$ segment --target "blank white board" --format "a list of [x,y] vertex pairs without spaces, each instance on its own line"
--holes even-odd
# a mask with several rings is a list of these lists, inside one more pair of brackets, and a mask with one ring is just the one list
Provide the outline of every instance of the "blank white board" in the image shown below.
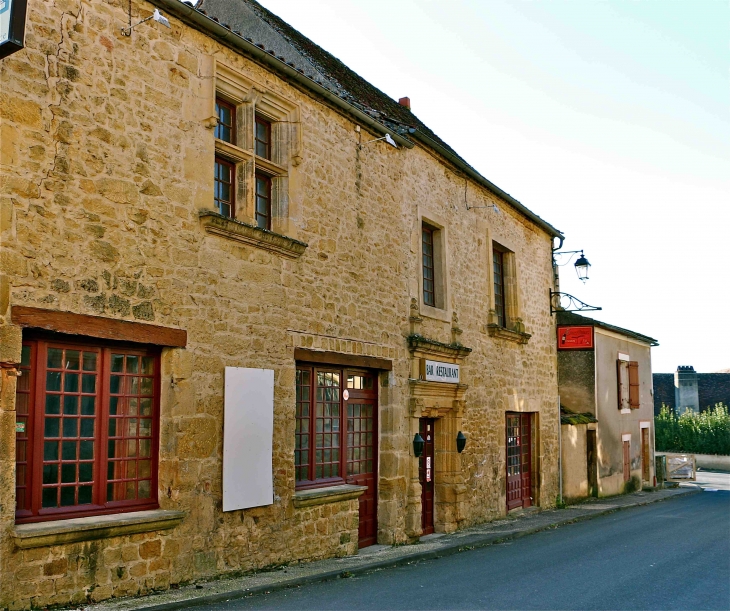
[[273,504],[273,410],[274,370],[247,368],[225,367],[223,466],[223,512]]

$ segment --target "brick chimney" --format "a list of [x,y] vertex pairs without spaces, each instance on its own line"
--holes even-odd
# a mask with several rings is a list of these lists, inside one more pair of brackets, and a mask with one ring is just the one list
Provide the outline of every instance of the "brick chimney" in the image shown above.
[[675,408],[677,412],[681,414],[688,408],[695,412],[699,412],[698,378],[693,366],[678,366],[675,375]]
[[398,100],[399,104],[405,107],[410,110],[411,109],[410,98],[408,97],[403,97]]

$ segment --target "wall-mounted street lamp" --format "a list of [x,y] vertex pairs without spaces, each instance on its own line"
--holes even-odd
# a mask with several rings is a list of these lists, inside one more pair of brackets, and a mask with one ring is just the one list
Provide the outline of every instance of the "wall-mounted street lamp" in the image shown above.
[[[122,28],[121,31],[122,35],[126,36],[130,36],[133,29],[142,24],[150,20],[153,20],[168,28],[171,28],[170,22],[165,16],[160,13],[158,9],[155,9],[152,15],[134,24],[131,24],[131,12],[130,15],[130,25],[126,28]],[[131,0],[130,1],[130,7],[131,5]]]
[[[582,249],[578,251],[554,251],[554,262],[556,266],[563,266],[568,264],[576,254],[580,254],[574,265],[578,278],[584,283],[589,279],[588,275],[588,271],[591,265],[585,256]],[[559,264],[555,259],[555,255],[572,255],[563,264]]]
[[467,439],[465,435],[460,431],[459,431],[456,438],[456,444],[458,453],[462,453],[466,445]]
[[418,458],[422,455],[424,449],[425,443],[424,439],[422,437],[419,433],[416,433],[413,440],[413,448],[415,457]]

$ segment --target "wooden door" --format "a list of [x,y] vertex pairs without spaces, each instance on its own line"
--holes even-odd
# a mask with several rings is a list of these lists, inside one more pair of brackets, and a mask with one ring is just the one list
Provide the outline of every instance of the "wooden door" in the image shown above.
[[628,482],[630,479],[630,441],[626,440],[623,443],[623,478],[624,482]]
[[588,430],[587,433],[586,443],[587,447],[587,471],[588,493],[591,496],[598,496],[597,473],[597,465],[596,430]]
[[377,387],[375,374],[355,371],[346,371],[346,388],[343,395],[347,417],[347,483],[364,486],[368,488],[359,498],[359,533],[358,542],[361,549],[377,542],[377,438],[378,434],[377,417]]
[[531,413],[508,413],[507,418],[507,501],[508,510],[520,507],[531,507]]
[[649,435],[649,429],[644,427],[641,431],[642,455],[642,478],[644,482],[650,482],[650,458]]
[[434,532],[434,435],[435,420],[431,418],[421,418],[419,423],[420,425],[420,434],[424,441],[424,450],[420,460],[419,469],[419,476],[422,492],[421,503],[422,501],[422,535],[430,534]]

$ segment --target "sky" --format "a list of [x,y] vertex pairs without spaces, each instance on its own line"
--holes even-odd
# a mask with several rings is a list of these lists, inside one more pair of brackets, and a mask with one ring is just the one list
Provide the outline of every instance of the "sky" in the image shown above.
[[661,345],[652,350],[653,372],[673,372],[678,365],[693,365],[698,372],[710,372],[730,368],[730,50],[727,27],[730,22],[730,3],[721,0],[327,0],[259,0],[264,5],[394,99],[409,95],[412,111],[478,171],[565,234],[564,250],[583,250],[592,265],[586,285],[578,280],[571,261],[561,268],[561,290],[603,310],[585,315],[656,338]]

